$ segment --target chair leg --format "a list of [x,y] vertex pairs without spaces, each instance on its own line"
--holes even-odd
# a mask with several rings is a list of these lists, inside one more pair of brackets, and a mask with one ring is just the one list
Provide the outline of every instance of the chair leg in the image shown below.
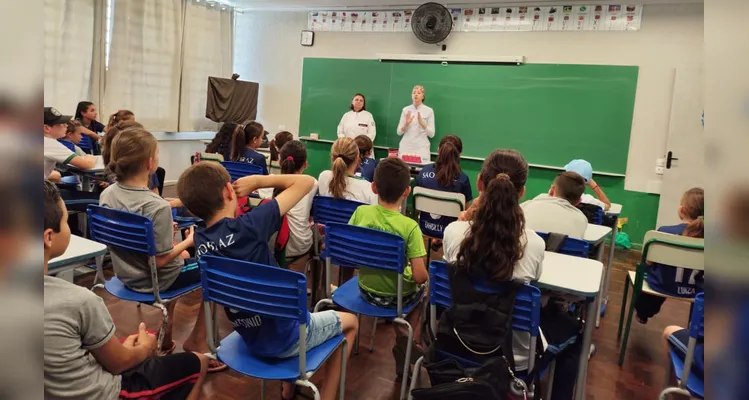
[[339,400],[344,400],[345,394],[345,388],[347,365],[347,361],[348,357],[347,352],[347,343],[345,338],[342,343],[342,357],[340,377],[339,390]]
[[[353,352],[354,356],[359,354],[359,345],[360,335],[361,329],[357,329],[354,345]],[[361,326],[361,315],[357,314],[358,325]]]
[[261,391],[260,396],[261,400],[265,400],[265,388],[266,390],[265,380],[263,379],[260,380],[261,387]]
[[370,353],[372,353],[374,349],[374,343],[376,331],[378,320],[379,319],[375,317],[373,321],[373,326],[370,338],[370,344],[369,349]]
[[411,383],[408,392],[408,400],[412,400],[413,398],[411,392],[416,388],[417,382],[419,378],[421,365],[422,365],[424,360],[424,356],[423,356],[418,359],[414,365],[414,369],[412,375]]
[[432,241],[432,237],[428,238],[426,253],[427,252],[426,266],[428,267],[430,263],[431,254],[432,248],[431,250]]
[[622,328],[624,320],[624,316],[626,308],[628,291],[629,287],[629,276],[626,276],[624,286],[622,299],[622,303],[620,312],[618,328],[617,340],[621,340]]
[[306,387],[310,389],[313,393],[313,396],[314,400],[320,400],[320,394],[318,389],[313,383],[308,380],[297,380],[296,383],[297,385]]
[[162,304],[158,303],[154,303],[153,306],[161,309],[162,313],[162,323],[158,333],[157,342],[157,351],[161,351],[164,337],[167,326],[168,320],[168,312],[166,307]]
[[553,360],[550,364],[548,372],[549,372],[549,377],[547,381],[547,385],[544,398],[548,400],[551,399],[553,387],[555,370],[555,360]]
[[401,384],[401,390],[399,399],[404,400],[406,399],[406,393],[408,382],[408,373],[410,365],[411,355],[413,344],[413,329],[409,323],[405,319],[401,318],[394,319],[394,323],[400,323],[406,326],[408,330],[408,338],[402,376],[403,378]]
[[632,295],[629,304],[627,315],[627,319],[621,344],[620,354],[618,364],[620,366],[622,366],[624,361],[626,351],[631,327],[632,319],[634,312],[634,306],[638,296],[637,281],[633,286],[632,291]]

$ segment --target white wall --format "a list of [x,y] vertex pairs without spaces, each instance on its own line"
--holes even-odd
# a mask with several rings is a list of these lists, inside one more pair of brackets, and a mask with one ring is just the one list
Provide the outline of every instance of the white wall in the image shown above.
[[[453,33],[447,41],[447,53],[467,55],[525,55],[528,63],[546,63],[636,65],[640,67],[625,186],[628,190],[645,191],[659,186],[660,178],[654,171],[656,158],[664,156],[672,96],[674,71],[677,67],[701,65],[703,50],[703,4],[682,5],[648,5],[644,9],[642,30],[638,32],[541,32]],[[346,33],[316,32],[314,47],[304,47],[299,44],[301,30],[307,27],[307,12],[248,11],[238,16],[235,41],[235,71],[245,79],[260,82],[258,118],[272,133],[282,125],[293,133],[298,129],[301,94],[302,61],[303,57],[374,58],[377,53],[439,53],[437,46],[422,44],[411,33]]]

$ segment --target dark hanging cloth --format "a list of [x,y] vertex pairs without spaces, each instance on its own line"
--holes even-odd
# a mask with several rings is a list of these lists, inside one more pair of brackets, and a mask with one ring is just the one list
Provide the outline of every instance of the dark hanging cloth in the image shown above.
[[209,77],[208,79],[206,113],[206,118],[216,122],[231,122],[245,125],[257,117],[257,108],[259,88],[259,84],[255,82],[240,81],[227,78]]

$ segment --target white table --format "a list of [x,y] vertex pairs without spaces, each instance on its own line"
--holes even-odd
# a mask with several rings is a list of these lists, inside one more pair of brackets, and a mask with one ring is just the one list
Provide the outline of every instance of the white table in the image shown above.
[[608,216],[612,216],[617,217],[612,227],[609,253],[606,271],[603,280],[603,285],[599,309],[596,320],[596,327],[600,326],[600,322],[601,314],[604,313],[607,308],[608,298],[608,292],[614,259],[616,242],[616,236],[618,232],[618,216],[621,214],[622,208],[621,204],[612,203],[610,209],[604,213]]
[[596,312],[597,299],[600,298],[601,280],[603,273],[603,266],[600,261],[565,255],[547,251],[544,258],[542,274],[539,280],[534,283],[538,288],[558,291],[577,297],[583,297],[587,299],[587,319],[585,324],[577,377],[575,395],[576,400],[584,399],[587,376],[588,354],[592,339],[592,332],[594,324],[590,319]]
[[88,192],[92,191],[91,188],[91,177],[98,176],[103,176],[106,168],[104,164],[102,156],[96,156],[96,163],[94,167],[90,169],[81,169],[72,165],[67,164],[65,167],[71,172],[81,177],[81,182],[82,190]]
[[75,235],[71,235],[70,243],[64,254],[49,261],[48,266],[48,275],[55,275],[72,282],[74,269],[85,265],[88,260],[95,257],[97,268],[97,281],[101,278],[102,282],[104,277],[98,276],[102,268],[103,258],[107,251],[107,246],[103,244]]

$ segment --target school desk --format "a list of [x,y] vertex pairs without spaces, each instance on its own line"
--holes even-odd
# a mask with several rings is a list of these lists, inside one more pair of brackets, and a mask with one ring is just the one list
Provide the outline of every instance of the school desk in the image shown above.
[[[94,257],[97,265],[97,274],[99,273],[103,258],[107,251],[106,245],[75,235],[71,235],[70,243],[64,254],[49,261],[48,270],[48,275],[55,275],[72,283],[73,281],[75,268],[85,266],[86,262]],[[104,281],[104,277],[98,275],[95,282]]]
[[[544,258],[542,274],[539,280],[533,284],[542,289],[553,290],[577,297],[581,297],[587,300],[587,311],[588,321],[593,322],[588,318],[596,313],[596,305],[600,296],[601,280],[603,272],[603,266],[600,261],[556,253],[547,251]],[[575,400],[584,400],[588,362],[588,354],[591,344],[594,323],[585,322],[575,393]]]
[[80,177],[82,190],[88,192],[92,191],[91,182],[92,177],[100,177],[104,176],[105,171],[105,167],[102,156],[96,156],[96,163],[94,167],[90,169],[81,169],[72,165],[65,165],[64,168]]

